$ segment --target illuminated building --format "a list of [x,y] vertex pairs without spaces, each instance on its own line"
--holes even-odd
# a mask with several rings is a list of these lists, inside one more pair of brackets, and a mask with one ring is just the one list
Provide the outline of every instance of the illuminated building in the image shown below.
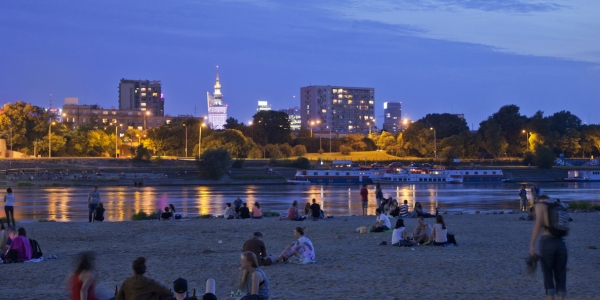
[[121,79],[119,86],[119,110],[133,110],[150,111],[155,116],[164,116],[164,98],[161,89],[161,80],[135,80]]
[[396,133],[400,130],[401,126],[401,108],[402,102],[384,102],[383,106],[384,108],[384,118],[383,129],[391,133]]
[[271,105],[268,104],[268,101],[263,101],[259,100],[258,102],[257,111],[270,111],[271,109]]
[[374,123],[374,109],[375,105],[374,96],[374,88],[354,87],[332,86],[309,86],[300,88],[300,104],[301,126],[306,129],[313,127],[318,131],[330,131],[340,134],[359,133],[368,134],[370,128],[376,130]]
[[298,107],[293,107],[295,108],[280,109],[277,111],[286,113],[288,115],[288,119],[290,123],[290,129],[293,131],[300,130],[301,126],[301,119],[300,112]]
[[226,122],[227,116],[227,105],[222,103],[222,95],[220,90],[221,86],[219,80],[218,69],[218,65],[217,67],[216,82],[214,86],[214,94],[212,95],[207,91],[208,113],[208,125],[213,129],[219,130],[223,129]]

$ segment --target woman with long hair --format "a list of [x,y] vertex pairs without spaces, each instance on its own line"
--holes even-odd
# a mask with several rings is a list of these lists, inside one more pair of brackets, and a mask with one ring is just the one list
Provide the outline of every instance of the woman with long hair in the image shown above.
[[293,257],[293,259],[289,262],[301,264],[315,263],[315,255],[314,248],[312,243],[309,239],[304,236],[305,227],[296,227],[294,231],[294,235],[297,240],[288,245],[284,251],[279,255],[275,262],[286,261]]
[[437,217],[436,215],[436,222],[433,227],[433,231],[430,240],[431,243],[436,246],[440,246],[446,244],[447,242],[447,228],[443,219],[442,215],[438,215]]
[[74,272],[70,279],[70,284],[71,300],[97,300],[96,293],[97,274],[95,268],[95,254],[89,250],[78,254],[77,256],[75,268]]
[[259,219],[263,218],[262,211],[261,207],[260,206],[259,202],[255,202],[252,211],[252,218],[255,219]]
[[243,271],[240,288],[246,292],[246,296],[238,299],[246,299],[269,300],[269,283],[266,275],[259,267],[256,256],[252,251],[247,251],[241,254],[241,268]]

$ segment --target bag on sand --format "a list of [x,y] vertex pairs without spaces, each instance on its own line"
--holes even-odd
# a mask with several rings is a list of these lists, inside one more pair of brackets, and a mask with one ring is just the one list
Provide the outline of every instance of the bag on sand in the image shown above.
[[562,237],[568,235],[569,229],[569,216],[564,206],[558,203],[547,203],[548,219],[548,229],[553,236],[558,237]]
[[32,253],[32,259],[37,259],[43,256],[40,245],[38,244],[36,240],[32,239],[29,239],[31,245]]
[[456,238],[455,240],[455,235],[452,233],[447,233],[447,243],[457,245]]

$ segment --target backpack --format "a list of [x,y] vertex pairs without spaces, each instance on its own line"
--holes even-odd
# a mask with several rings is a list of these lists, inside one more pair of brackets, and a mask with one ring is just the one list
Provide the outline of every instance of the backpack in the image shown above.
[[43,255],[40,245],[38,244],[36,240],[32,239],[29,239],[31,245],[32,253],[32,259],[36,259],[42,257]]
[[558,237],[562,237],[568,235],[569,229],[569,216],[567,211],[564,206],[558,203],[547,203],[548,217],[548,229],[553,236]]

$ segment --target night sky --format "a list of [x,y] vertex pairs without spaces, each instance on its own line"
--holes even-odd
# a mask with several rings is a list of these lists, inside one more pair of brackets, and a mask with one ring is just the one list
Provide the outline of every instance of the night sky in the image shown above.
[[287,1],[155,1],[73,1],[55,0],[51,1],[1,1],[0,13],[0,103],[21,100],[45,107],[49,106],[49,94],[53,94],[53,107],[62,107],[64,97],[78,97],[81,104],[98,104],[106,108],[118,105],[118,83],[121,78],[162,80],[166,112],[171,115],[194,114],[207,115],[206,91],[213,92],[215,65],[219,66],[224,102],[229,105],[229,115],[246,123],[255,112],[258,100],[268,100],[274,109],[298,106],[299,87],[312,84],[375,87],[377,125],[382,123],[383,101],[403,102],[403,116],[415,121],[428,113],[464,113],[469,126],[475,126],[505,104],[517,104],[523,114],[530,116],[538,109],[548,114],[567,109],[589,123],[600,123],[600,8],[600,1],[451,0]]

